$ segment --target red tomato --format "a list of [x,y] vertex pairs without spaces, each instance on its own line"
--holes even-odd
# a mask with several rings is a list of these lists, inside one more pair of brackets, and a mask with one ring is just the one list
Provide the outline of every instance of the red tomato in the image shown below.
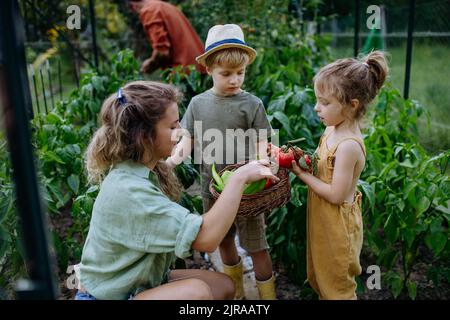
[[277,184],[277,182],[273,182],[272,180],[268,179],[266,179],[266,183],[264,189],[268,189]]
[[273,185],[271,180],[270,179],[266,179],[266,183],[264,187],[264,189],[268,189],[269,188]]
[[293,159],[296,161],[305,155],[302,149],[296,146],[286,147],[288,146],[283,146],[280,148],[269,143],[268,148],[268,154],[282,167],[287,168],[291,168]]
[[295,160],[294,151],[290,148],[285,148],[281,147],[278,153],[277,161],[280,166],[286,168],[291,168],[292,166],[292,161]]
[[308,166],[309,167],[310,167],[312,162],[311,163],[311,159],[309,155],[305,155],[305,161]]

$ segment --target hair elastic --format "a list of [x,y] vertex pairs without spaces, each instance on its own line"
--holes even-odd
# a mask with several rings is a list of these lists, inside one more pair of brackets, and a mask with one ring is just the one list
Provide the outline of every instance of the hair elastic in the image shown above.
[[126,103],[126,100],[123,94],[122,89],[123,88],[119,88],[117,94],[117,98],[120,104],[122,105]]

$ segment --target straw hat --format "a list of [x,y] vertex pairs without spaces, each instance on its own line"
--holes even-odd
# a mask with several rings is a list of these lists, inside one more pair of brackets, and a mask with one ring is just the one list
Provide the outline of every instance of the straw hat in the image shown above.
[[213,53],[223,49],[230,48],[240,48],[246,51],[249,55],[249,64],[253,62],[257,54],[255,50],[247,45],[244,40],[244,35],[242,29],[238,25],[234,24],[227,24],[223,25],[216,25],[211,28],[208,33],[205,45],[205,53],[195,58],[200,65],[206,66],[205,63],[206,58]]

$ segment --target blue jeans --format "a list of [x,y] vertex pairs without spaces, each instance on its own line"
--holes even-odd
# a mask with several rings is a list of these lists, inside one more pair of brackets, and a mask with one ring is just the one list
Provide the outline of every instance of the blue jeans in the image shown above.
[[88,293],[83,293],[78,290],[75,297],[75,300],[98,300],[95,297]]
[[[90,294],[86,292],[86,293],[81,292],[78,290],[77,292],[74,300],[99,300]],[[134,294],[130,294],[128,300],[133,300],[135,295]]]

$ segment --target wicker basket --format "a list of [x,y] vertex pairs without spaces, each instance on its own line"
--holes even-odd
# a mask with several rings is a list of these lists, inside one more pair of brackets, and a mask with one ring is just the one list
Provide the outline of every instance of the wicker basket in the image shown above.
[[[264,213],[270,213],[273,209],[284,206],[290,199],[291,194],[288,170],[280,167],[276,176],[281,179],[278,183],[260,192],[254,194],[248,195],[243,194],[237,214],[241,216],[255,216]],[[214,181],[212,179],[208,187],[215,201],[219,197],[220,193],[213,187]],[[225,170],[233,170],[245,164],[234,164],[226,167],[219,172],[220,176]]]

